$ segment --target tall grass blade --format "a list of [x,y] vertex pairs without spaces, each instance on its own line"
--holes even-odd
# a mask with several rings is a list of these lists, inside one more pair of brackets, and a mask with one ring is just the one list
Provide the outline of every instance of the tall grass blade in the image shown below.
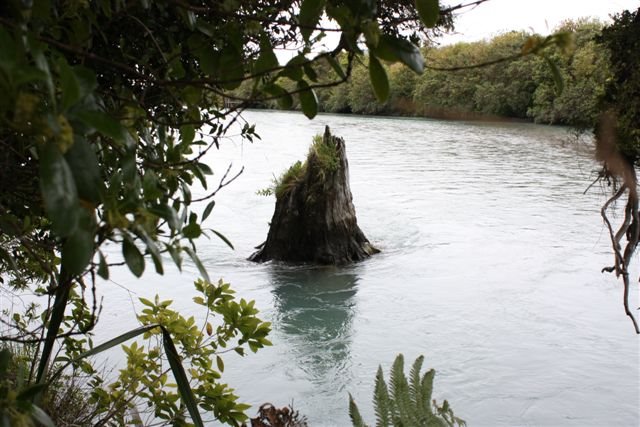
[[169,333],[165,328],[162,328],[163,334],[163,342],[166,356],[177,383],[179,393],[196,427],[204,427],[204,424],[199,412],[195,398],[179,356],[177,350]]

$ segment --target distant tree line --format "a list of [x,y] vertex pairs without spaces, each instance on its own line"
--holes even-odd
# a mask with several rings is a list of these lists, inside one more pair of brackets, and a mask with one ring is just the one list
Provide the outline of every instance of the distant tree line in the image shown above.
[[[605,84],[610,75],[606,51],[594,39],[602,32],[603,24],[594,20],[565,21],[556,30],[574,33],[573,47],[567,52],[551,49],[549,56],[557,65],[564,83],[564,89],[559,94],[554,81],[553,71],[542,56],[530,55],[488,66],[474,67],[497,59],[518,55],[533,33],[512,31],[487,40],[424,48],[427,67],[421,76],[398,63],[384,65],[389,78],[390,98],[382,104],[377,101],[371,86],[366,60],[354,63],[350,79],[345,85],[317,90],[319,110],[324,112],[375,115],[420,116],[439,118],[466,119],[493,117],[504,117],[529,120],[539,123],[571,125],[586,128],[592,127],[595,122],[598,100],[603,96]],[[320,80],[335,79],[334,71],[327,62],[314,65]],[[237,90],[238,97],[248,97],[252,88],[247,84]],[[277,108],[277,103],[254,105],[265,108]]]

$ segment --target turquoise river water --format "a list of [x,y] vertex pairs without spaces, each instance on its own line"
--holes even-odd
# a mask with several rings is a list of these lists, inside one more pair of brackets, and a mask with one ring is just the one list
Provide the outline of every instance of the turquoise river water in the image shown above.
[[[282,407],[290,403],[308,418],[311,426],[348,426],[348,392],[354,396],[366,420],[375,425],[371,400],[376,369],[381,364],[386,373],[398,352],[409,362],[424,354],[426,367],[436,369],[434,396],[439,402],[448,398],[456,414],[474,426],[638,426],[640,422],[639,343],[623,310],[621,283],[600,269],[613,261],[609,241],[598,211],[606,196],[599,187],[584,194],[596,165],[591,159],[589,142],[572,140],[566,129],[526,124],[446,122],[430,120],[321,115],[311,121],[296,113],[249,111],[243,117],[255,126],[262,139],[252,143],[233,138],[222,141],[221,149],[208,154],[206,160],[217,173],[210,180],[213,186],[231,163],[232,174],[244,166],[244,173],[217,196],[217,204],[205,225],[224,233],[236,246],[233,252],[218,238],[200,240],[199,252],[212,278],[224,277],[243,298],[255,300],[263,318],[273,322],[272,346],[243,358],[228,354],[223,379],[233,385],[241,399],[256,406],[267,401]],[[325,125],[346,140],[353,196],[360,228],[382,252],[363,263],[341,268],[294,267],[245,261],[255,247],[265,239],[275,199],[255,194],[295,161],[304,158],[313,135],[322,132]],[[181,275],[171,271],[159,277],[149,270],[140,281],[124,270],[113,273],[113,281],[100,284],[105,307],[97,333],[103,339],[136,326],[137,297],[159,295],[185,312],[200,316],[192,302],[196,269],[188,264]],[[637,288],[631,301],[637,306]]]

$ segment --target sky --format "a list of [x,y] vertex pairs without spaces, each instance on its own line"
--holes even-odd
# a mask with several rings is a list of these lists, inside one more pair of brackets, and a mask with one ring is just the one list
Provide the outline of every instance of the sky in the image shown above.
[[[463,41],[475,41],[485,39],[489,39],[493,36],[514,30],[532,30],[542,35],[550,34],[563,20],[587,17],[597,18],[606,22],[610,21],[609,16],[624,10],[636,10],[640,5],[640,0],[489,0],[474,8],[468,8],[457,14],[454,20],[455,28],[455,34],[446,35],[436,40],[441,44],[450,44]],[[317,48],[317,52],[332,50],[337,43],[338,37],[334,33],[328,35]],[[298,52],[277,50],[276,54],[281,62],[286,62]],[[451,6],[473,2],[475,0],[440,0],[440,5]]]
[[[472,9],[469,9],[458,15],[454,22],[458,34],[446,36],[441,42],[448,44],[459,41],[475,41],[512,30],[533,30],[541,34],[549,34],[562,21],[570,18],[574,19],[582,17],[595,17],[605,21],[609,21],[609,15],[619,12],[625,9],[634,10],[640,7],[640,0],[490,0]],[[452,6],[472,0],[440,0],[443,4]]]

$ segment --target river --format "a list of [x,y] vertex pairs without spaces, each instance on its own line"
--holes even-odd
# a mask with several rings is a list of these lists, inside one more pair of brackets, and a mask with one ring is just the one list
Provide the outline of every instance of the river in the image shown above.
[[[455,413],[471,426],[638,426],[640,422],[639,343],[623,310],[621,282],[599,270],[613,262],[609,241],[598,212],[606,196],[600,187],[583,194],[594,176],[589,143],[572,141],[567,129],[528,124],[447,122],[437,120],[321,115],[310,121],[298,113],[248,111],[243,115],[263,139],[251,143],[234,137],[221,141],[221,148],[206,155],[217,174],[210,179],[213,186],[231,163],[233,173],[244,167],[243,175],[221,191],[206,225],[224,234],[236,246],[233,251],[217,238],[199,241],[199,251],[212,278],[224,277],[245,299],[255,299],[264,319],[273,322],[273,346],[246,357],[227,356],[224,378],[244,401],[256,405],[267,401],[282,407],[290,403],[308,418],[311,426],[348,426],[348,393],[353,394],[367,423],[376,424],[371,401],[376,369],[380,364],[387,373],[397,353],[404,353],[407,365],[422,353],[426,367],[436,369],[434,399],[450,401]],[[275,199],[255,194],[296,160],[304,159],[313,135],[322,132],[325,125],[346,140],[352,191],[359,224],[367,237],[383,251],[365,262],[342,268],[289,267],[270,263],[259,265],[245,260],[266,237]],[[139,281],[126,271],[114,272],[112,281],[101,284],[106,303],[97,334],[102,338],[136,326],[131,301],[138,296],[172,298],[176,307],[192,313],[196,269],[188,264],[181,275],[171,271],[160,277],[149,270]],[[637,287],[631,303],[637,306]]]

